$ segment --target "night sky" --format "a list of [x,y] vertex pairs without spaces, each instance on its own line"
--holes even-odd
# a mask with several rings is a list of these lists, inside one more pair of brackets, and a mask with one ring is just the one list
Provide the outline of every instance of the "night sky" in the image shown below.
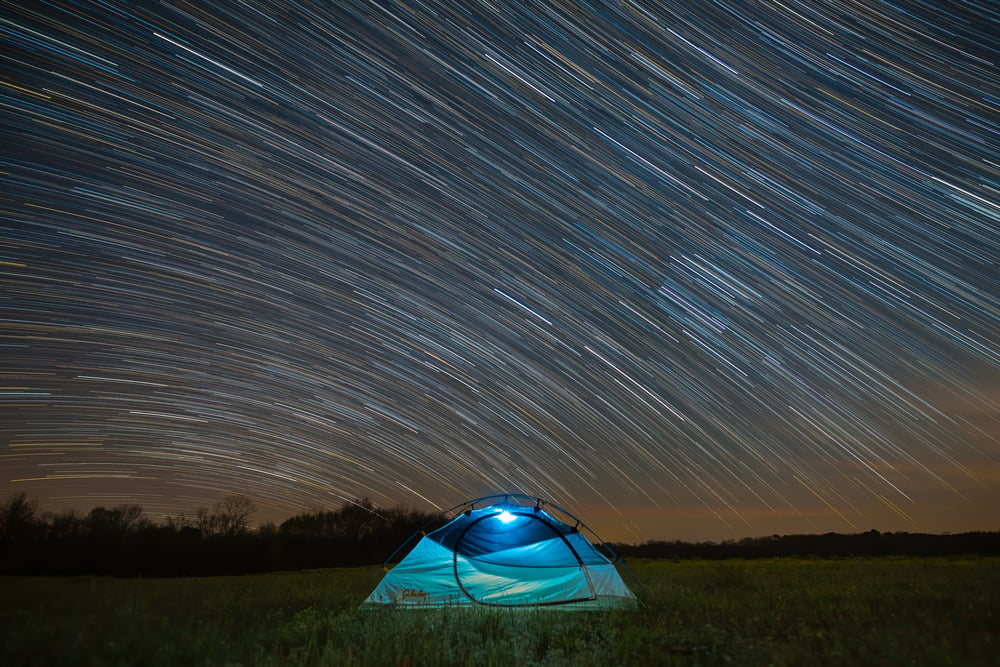
[[0,8],[0,175],[0,500],[24,490],[46,511],[136,503],[154,519],[243,492],[257,501],[259,521],[367,497],[378,505],[438,509],[502,490],[541,496],[572,510],[608,540],[724,539],[775,533],[1000,530],[1000,14],[993,2],[704,2],[181,2],[14,2]]

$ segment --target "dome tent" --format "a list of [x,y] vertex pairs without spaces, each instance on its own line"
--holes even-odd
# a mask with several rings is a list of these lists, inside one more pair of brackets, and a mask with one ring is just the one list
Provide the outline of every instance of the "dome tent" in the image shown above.
[[[629,609],[637,606],[636,598],[622,580],[614,564],[618,557],[605,555],[580,532],[588,529],[580,521],[564,510],[534,497],[516,494],[481,497],[441,513],[443,517],[452,516],[444,525],[430,532],[420,531],[422,537],[410,553],[391,569],[365,601],[364,605],[383,605],[407,608],[423,608],[444,606],[547,607],[566,609]],[[554,512],[569,520],[569,525],[556,518]]]

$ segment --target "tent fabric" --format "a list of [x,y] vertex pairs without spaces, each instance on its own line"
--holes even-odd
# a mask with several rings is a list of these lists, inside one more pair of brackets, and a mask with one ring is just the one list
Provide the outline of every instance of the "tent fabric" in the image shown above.
[[549,606],[562,609],[590,609],[633,608],[637,605],[635,596],[624,583],[614,565],[574,526],[567,525],[539,507],[499,504],[463,512],[442,527],[424,536],[404,559],[389,571],[365,601],[365,605],[383,605],[410,608],[444,606],[471,606],[528,607]]

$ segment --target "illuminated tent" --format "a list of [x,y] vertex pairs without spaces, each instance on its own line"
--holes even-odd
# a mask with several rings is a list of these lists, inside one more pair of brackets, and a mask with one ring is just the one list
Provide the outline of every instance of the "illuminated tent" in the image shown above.
[[[615,555],[606,556],[580,532],[586,527],[566,511],[535,498],[518,494],[484,497],[449,510],[443,515],[455,514],[445,525],[430,532],[420,531],[423,536],[410,553],[391,569],[365,601],[365,605],[384,605],[408,608],[421,608],[441,606],[550,607],[565,609],[618,609],[636,607],[636,598],[622,580],[614,564]],[[557,520],[549,509],[570,520],[570,524]]]

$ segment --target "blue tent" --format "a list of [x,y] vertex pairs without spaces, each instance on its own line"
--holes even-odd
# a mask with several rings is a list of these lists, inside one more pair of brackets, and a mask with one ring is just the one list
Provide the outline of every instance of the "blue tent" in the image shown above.
[[[596,609],[635,608],[637,599],[622,580],[612,560],[596,548],[580,531],[586,527],[566,511],[533,497],[515,494],[477,499],[448,511],[458,513],[443,526],[425,534],[410,553],[384,576],[381,582],[365,601],[365,605],[388,605],[407,608],[443,606],[556,607],[563,609]],[[568,519],[569,523],[558,520],[549,509]]]

